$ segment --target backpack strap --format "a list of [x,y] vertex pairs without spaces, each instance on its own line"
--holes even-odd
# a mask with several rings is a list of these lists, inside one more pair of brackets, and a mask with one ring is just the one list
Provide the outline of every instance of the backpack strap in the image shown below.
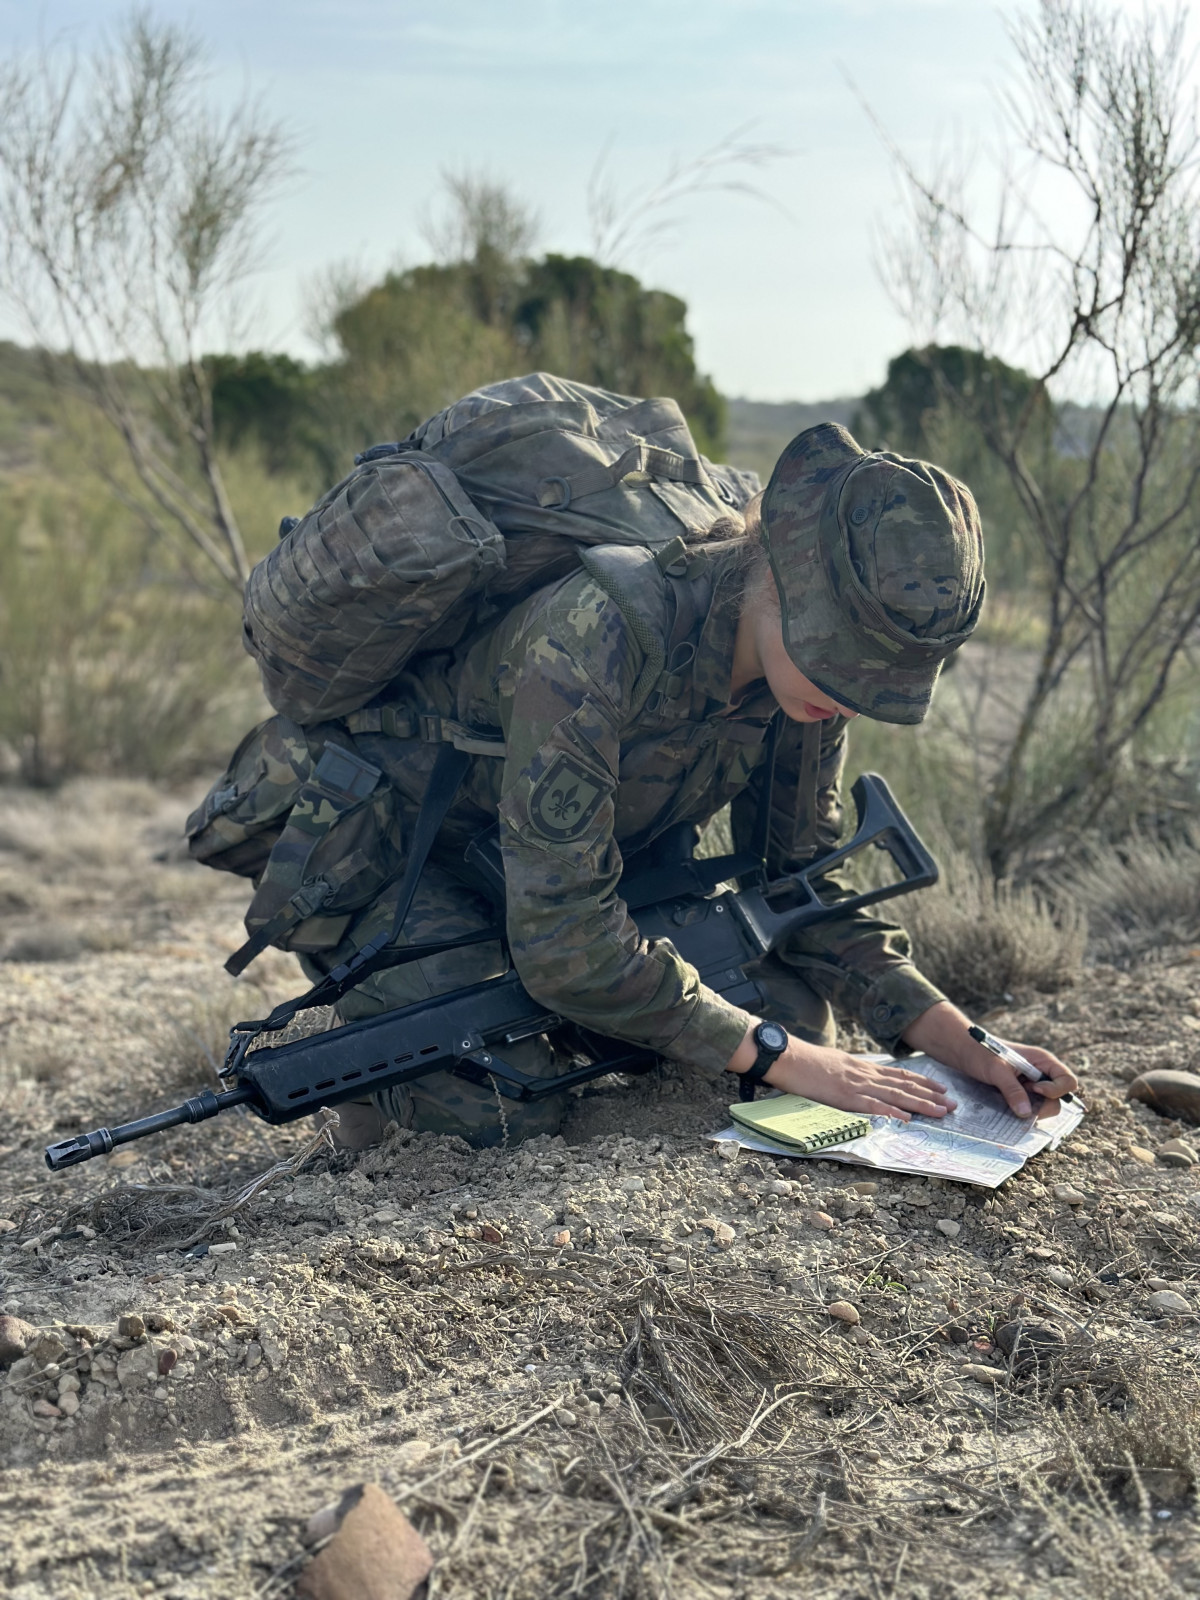
[[630,446],[610,466],[594,465],[568,477],[554,476],[541,479],[537,491],[538,504],[544,508],[563,511],[575,500],[611,489],[632,474],[638,474],[644,483],[653,477],[696,485],[709,485],[709,477],[700,461],[661,447],[638,441]]
[[340,719],[353,734],[379,734],[400,739],[419,739],[424,743],[449,744],[465,754],[504,757],[507,745],[502,734],[487,734],[435,713],[422,713],[398,704],[366,707],[346,714]]

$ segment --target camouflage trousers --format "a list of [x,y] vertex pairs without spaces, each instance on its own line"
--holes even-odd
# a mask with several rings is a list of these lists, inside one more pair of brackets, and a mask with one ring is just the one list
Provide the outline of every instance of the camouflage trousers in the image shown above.
[[[559,1132],[571,1098],[565,1092],[538,1102],[518,1102],[444,1070],[412,1083],[380,1091],[372,1100],[383,1119],[414,1130],[456,1134],[477,1149]],[[500,944],[486,941],[375,974],[343,998],[336,1011],[341,1021],[356,1021],[501,975],[509,968]],[[495,925],[498,916],[490,902],[433,862],[425,867],[399,943],[403,945],[463,937]],[[807,1042],[831,1046],[837,1038],[831,1007],[793,970],[771,955],[746,968],[766,995],[764,1014]],[[336,949],[301,958],[306,970],[314,980],[347,958],[393,921],[399,884],[391,884],[372,905],[359,914]],[[534,1076],[550,1076],[566,1070],[569,1064],[545,1035],[506,1047],[505,1056],[512,1065]]]

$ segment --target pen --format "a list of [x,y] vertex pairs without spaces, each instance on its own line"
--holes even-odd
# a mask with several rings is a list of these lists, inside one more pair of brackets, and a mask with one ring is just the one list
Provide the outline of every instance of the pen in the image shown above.
[[1021,1055],[977,1025],[971,1025],[968,1030],[970,1036],[1021,1076],[1034,1082],[1047,1080],[1047,1075]]

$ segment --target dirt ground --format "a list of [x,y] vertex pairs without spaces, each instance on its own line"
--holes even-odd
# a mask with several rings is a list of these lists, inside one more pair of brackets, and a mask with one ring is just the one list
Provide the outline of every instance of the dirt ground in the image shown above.
[[[419,1526],[436,1554],[433,1597],[647,1596],[725,1600],[1084,1596],[1097,1600],[1195,1594],[1200,1588],[1195,1502],[1200,1290],[1200,1166],[1167,1166],[1158,1149],[1190,1131],[1124,1099],[1125,1080],[1152,1064],[1200,1069],[1200,949],[1174,949],[1134,972],[1098,968],[1057,999],[1019,994],[992,1027],[1058,1051],[1080,1069],[1090,1113],[1078,1136],[994,1193],[837,1166],[713,1152],[702,1136],[725,1122],[726,1092],[683,1071],[580,1095],[565,1137],[476,1154],[453,1140],[399,1135],[359,1157],[331,1153],[308,1125],[273,1131],[244,1113],[167,1133],[55,1176],[41,1160],[45,1142],[159,1108],[209,1084],[228,1024],[301,986],[293,959],[271,952],[234,985],[220,964],[240,940],[244,885],[186,863],[177,840],[189,798],[130,783],[82,783],[52,798],[5,790],[0,845],[0,1309],[39,1330],[0,1374],[0,1578],[12,1597],[282,1598],[302,1568],[306,1519],[355,1482],[379,1482]],[[837,1300],[858,1310],[857,1326],[829,1314]],[[244,1189],[277,1165],[281,1170],[239,1206]]]

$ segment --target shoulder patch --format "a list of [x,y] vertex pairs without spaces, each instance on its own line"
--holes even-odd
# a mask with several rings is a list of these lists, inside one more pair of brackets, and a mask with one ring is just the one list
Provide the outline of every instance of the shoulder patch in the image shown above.
[[529,803],[529,820],[535,831],[554,843],[578,838],[586,829],[605,797],[608,790],[571,753],[559,752],[531,791]]

